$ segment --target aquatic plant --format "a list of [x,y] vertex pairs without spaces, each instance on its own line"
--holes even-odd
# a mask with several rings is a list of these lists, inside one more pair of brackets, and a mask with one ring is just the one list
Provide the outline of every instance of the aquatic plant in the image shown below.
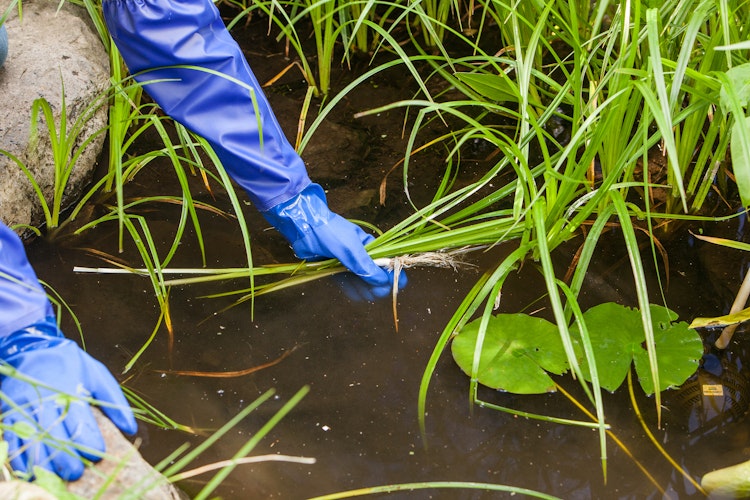
[[[624,383],[633,362],[641,386],[646,394],[678,387],[694,373],[703,354],[703,343],[698,333],[683,322],[675,323],[677,315],[662,306],[650,305],[657,349],[660,387],[654,388],[647,352],[644,348],[645,335],[638,311],[613,303],[603,303],[587,310],[582,317],[586,338],[578,325],[571,325],[572,339],[584,376],[592,383],[592,372],[597,374],[597,384],[611,392],[615,391]],[[560,375],[568,371],[568,365],[563,345],[554,324],[544,319],[524,314],[495,314],[486,323],[484,338],[480,343],[479,334],[484,319],[480,318],[465,325],[452,340],[451,349],[456,362],[467,375],[476,374],[478,382],[491,388],[513,393],[530,394],[555,391],[555,383],[549,374]],[[592,359],[597,365],[595,372],[589,368],[583,345],[584,341],[590,344],[593,354]]]
[[44,213],[45,223],[50,230],[56,229],[61,224],[61,214],[70,177],[80,156],[106,129],[97,130],[85,137],[81,136],[89,120],[105,103],[104,97],[100,96],[87,106],[71,126],[68,122],[64,83],[62,85],[59,123],[56,123],[50,103],[43,97],[37,98],[33,103],[31,112],[30,145],[32,150],[38,147],[39,139],[38,120],[40,111],[47,126],[46,130],[50,141],[54,165],[53,184],[51,196],[44,193],[36,177],[20,158],[5,150],[0,149],[0,154],[7,156],[21,169],[32,186]]
[[[443,101],[411,99],[367,112],[371,114],[404,107],[412,116],[402,170],[403,189],[409,196],[410,157],[425,146],[418,141],[423,127],[450,116],[453,124],[442,138],[449,144],[443,181],[429,206],[414,206],[414,214],[383,233],[369,248],[373,257],[390,257],[519,240],[516,250],[481,277],[444,329],[424,374],[419,402],[422,414],[436,363],[458,331],[478,315],[485,329],[508,274],[527,260],[538,261],[545,280],[549,302],[569,368],[580,382],[593,381],[592,387],[583,386],[603,427],[605,419],[598,392],[602,382],[595,368],[596,349],[576,342],[574,334],[588,324],[586,316],[580,312],[576,301],[602,232],[613,222],[620,227],[631,263],[645,345],[648,377],[657,388],[673,384],[659,367],[659,347],[637,232],[633,217],[645,220],[645,232],[654,236],[655,221],[704,220],[698,215],[711,188],[720,189],[723,182],[715,182],[730,143],[727,132],[733,117],[714,113],[729,58],[714,58],[721,42],[730,45],[736,40],[727,20],[740,17],[739,26],[747,24],[747,16],[735,4],[705,1],[689,13],[673,2],[652,9],[633,1],[614,6],[602,1],[592,9],[528,3],[521,10],[494,3],[486,18],[498,20],[508,47],[494,55],[485,53],[460,31],[446,27],[445,33],[471,47],[471,56],[445,59],[445,49],[408,58],[413,63],[430,63],[434,78],[441,77],[465,95],[465,99]],[[488,143],[499,153],[499,159],[483,177],[465,188],[453,189],[451,179],[463,145],[476,140]],[[295,276],[232,292],[247,298],[342,270],[331,262],[253,269],[255,276],[277,273]],[[564,242],[581,236],[583,227],[587,229],[569,282],[556,277],[550,254]],[[206,276],[173,280],[178,283],[233,278],[249,271],[235,269]],[[567,123],[570,139],[560,142],[548,131],[553,117]],[[474,403],[482,341],[478,340],[470,372],[471,396]],[[318,124],[337,101],[334,95],[300,143],[303,148]],[[651,162],[660,147],[667,159],[662,167]],[[651,253],[658,268],[659,248],[651,237]],[[540,161],[530,165],[532,147]],[[654,397],[658,413],[661,396],[657,390]],[[604,458],[604,430],[601,426],[602,449]],[[509,128],[504,118],[509,118],[516,124]],[[742,111],[735,106],[733,116],[740,116]],[[660,201],[656,192],[668,193]]]
[[[384,4],[371,0],[364,2],[338,2],[334,0],[312,0],[292,1],[268,0],[260,2],[255,2],[238,13],[227,25],[230,30],[257,9],[269,17],[269,26],[272,22],[280,31],[275,39],[286,41],[296,52],[303,75],[316,96],[328,97],[331,85],[330,78],[334,63],[338,60],[340,64],[352,57],[352,52],[388,52],[393,54],[391,58],[399,61],[409,68],[411,76],[418,82],[425,95],[430,96],[422,81],[422,75],[412,67],[412,60],[401,47],[402,43],[393,36],[392,30],[407,17],[408,9],[386,3],[385,12],[375,13],[375,8]],[[311,29],[315,50],[315,63],[310,62],[311,56],[304,45],[305,29]],[[317,66],[317,74],[312,70],[313,66]],[[293,67],[293,62],[286,70]]]

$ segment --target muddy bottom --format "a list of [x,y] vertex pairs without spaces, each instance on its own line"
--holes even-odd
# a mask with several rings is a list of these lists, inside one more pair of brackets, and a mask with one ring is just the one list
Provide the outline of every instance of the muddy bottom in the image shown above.
[[[448,481],[486,483],[526,488],[564,498],[662,498],[659,486],[674,498],[699,497],[694,488],[659,455],[636,419],[626,389],[605,396],[605,408],[612,430],[628,450],[608,441],[605,484],[597,431],[547,423],[469,405],[469,380],[444,352],[428,391],[425,442],[420,435],[417,405],[420,380],[439,335],[469,289],[483,272],[512,250],[512,242],[469,258],[478,267],[461,270],[413,269],[408,272],[409,284],[398,296],[398,332],[389,298],[374,303],[352,300],[347,288],[356,283],[343,277],[326,278],[228,308],[236,298],[202,298],[209,293],[246,288],[245,281],[171,289],[170,306],[175,328],[172,340],[163,326],[130,372],[121,374],[127,362],[149,339],[160,314],[148,279],[132,276],[73,273],[73,266],[110,267],[88,252],[91,247],[117,256],[135,267],[143,266],[130,244],[118,255],[116,225],[102,225],[79,237],[35,242],[28,251],[38,274],[66,300],[81,322],[88,351],[107,365],[130,388],[172,419],[203,431],[196,436],[141,423],[142,454],[155,465],[184,443],[197,444],[270,389],[276,393],[187,468],[229,459],[303,387],[310,388],[306,397],[252,449],[251,455],[277,454],[315,458],[314,465],[273,462],[239,465],[216,490],[222,498],[300,498],[381,485]],[[342,104],[328,128],[312,140],[323,147],[305,154],[313,177],[327,188],[333,210],[387,227],[409,211],[397,171],[388,186],[388,202],[380,207],[377,194],[382,178],[400,158],[402,116],[388,115],[352,121],[352,113],[405,97],[404,85],[386,75]],[[653,401],[637,392],[641,412],[657,438],[694,479],[706,472],[750,459],[746,423],[731,423],[691,434],[668,421],[662,430],[656,429]],[[685,320],[719,313],[725,302],[706,279],[695,248],[681,242],[671,261],[666,303]],[[585,307],[609,300],[635,304],[626,256],[602,251],[582,300]],[[206,212],[201,215],[208,267],[233,267],[245,264],[236,222]],[[504,288],[500,312],[532,312],[546,316],[544,283],[530,262]],[[480,396],[488,402],[518,410],[584,421],[588,418],[560,393],[525,397],[481,389]],[[279,236],[248,206],[256,265],[296,260]],[[285,130],[293,135],[304,85],[292,74],[268,92]],[[174,184],[169,164],[155,162],[128,187],[128,196],[170,192]],[[415,180],[410,186],[416,199],[429,200],[443,167],[438,156],[426,154],[415,159]],[[146,216],[163,249],[171,240],[180,211],[174,207],[151,206]],[[393,492],[393,498],[498,498],[505,494],[465,488],[433,489]],[[262,54],[248,53],[262,82],[288,63],[277,46]],[[240,370],[268,363],[291,351],[279,364],[238,378],[209,378],[162,373],[171,370],[218,372]],[[171,267],[202,267],[194,236],[187,234]],[[208,193],[195,181],[195,197],[227,210],[229,205],[222,192]],[[206,473],[178,485],[194,495],[212,476]],[[576,250],[574,244],[556,254],[562,273]],[[581,401],[585,400],[575,382],[563,377],[559,382]],[[483,165],[478,151],[477,162],[467,161],[466,178]],[[66,313],[63,323],[69,336],[75,336],[72,319]],[[743,351],[743,335],[736,335],[732,350]],[[618,248],[618,238],[613,234],[603,248]],[[248,40],[264,34],[243,33]]]

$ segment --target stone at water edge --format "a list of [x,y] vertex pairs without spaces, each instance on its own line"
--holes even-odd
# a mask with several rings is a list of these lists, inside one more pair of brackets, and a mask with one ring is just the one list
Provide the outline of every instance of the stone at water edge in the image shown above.
[[[102,460],[86,469],[82,478],[74,482],[65,483],[68,492],[82,499],[97,498],[103,500],[184,500],[188,497],[148,464],[141,456],[136,448],[126,439],[112,422],[98,408],[91,408],[104,438],[106,449],[106,455]],[[0,499],[29,500],[56,500],[57,497],[34,483],[18,480],[3,482],[0,478]]]
[[13,481],[0,482],[0,498],[18,500],[58,500],[55,496],[38,486],[24,481],[16,480],[11,480]]
[[704,475],[701,481],[701,485],[708,494],[710,498],[746,498],[750,497],[750,460],[739,464],[710,472]]
[[144,460],[136,448],[128,441],[111,421],[98,409],[92,408],[105,442],[106,455],[101,461],[86,469],[82,478],[74,482],[67,483],[67,491],[85,498],[149,500],[184,500],[186,496]]

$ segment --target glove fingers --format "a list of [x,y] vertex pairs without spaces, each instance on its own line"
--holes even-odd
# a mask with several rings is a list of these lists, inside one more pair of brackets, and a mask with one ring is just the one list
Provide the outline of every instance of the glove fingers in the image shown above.
[[123,432],[129,435],[134,435],[137,431],[137,423],[132,411],[117,381],[105,367],[97,361],[92,360],[97,366],[97,374],[95,378],[96,384],[93,388],[92,395],[95,399],[106,404],[99,407],[108,418]]
[[81,402],[74,402],[68,407],[64,422],[66,432],[74,444],[77,453],[87,459],[95,462],[101,459],[105,450],[105,444],[99,428],[88,404]]
[[[73,436],[69,433],[64,419],[66,415],[62,414],[56,401],[48,401],[39,409],[38,420],[42,428],[43,436],[43,442],[39,444],[46,456],[45,461],[39,461],[38,465],[55,472],[64,480],[73,481],[79,479],[84,471],[84,466],[75,447]],[[70,407],[78,405],[73,403]]]
[[[3,435],[4,440],[8,443],[9,454],[11,467],[15,470],[21,473],[31,473],[34,464],[33,457],[33,447],[38,446],[34,442],[26,442],[19,437],[16,433],[10,430],[6,430]],[[4,423],[6,426],[13,427],[16,423],[15,419],[6,416]]]
[[26,439],[20,437],[16,432],[9,430],[4,433],[4,438],[8,443],[11,466],[19,472],[32,474],[35,466],[40,467],[55,473],[66,480],[75,480],[81,477],[84,467],[76,452],[70,446],[69,437],[56,406],[45,408],[41,406],[36,409],[36,415],[38,423],[17,415],[6,417],[5,424],[12,427],[25,424],[38,431],[32,438]]
[[326,225],[315,228],[315,234],[322,247],[329,251],[329,256],[339,259],[343,265],[370,285],[375,286],[390,286],[392,281],[387,272],[383,269],[376,265],[363,246],[374,239],[357,226],[336,214]]
[[93,460],[100,459],[106,446],[88,402],[65,394],[97,398],[110,407],[103,410],[119,428],[126,432],[134,433],[137,428],[135,419],[117,382],[104,365],[92,358],[70,340],[40,335],[25,334],[25,349],[18,349],[18,354],[9,360],[20,371],[56,390],[43,389],[8,377],[2,381],[2,390],[8,398],[2,405],[13,467],[21,471],[30,471],[35,464],[54,472],[67,481],[80,478],[84,471],[83,457]]

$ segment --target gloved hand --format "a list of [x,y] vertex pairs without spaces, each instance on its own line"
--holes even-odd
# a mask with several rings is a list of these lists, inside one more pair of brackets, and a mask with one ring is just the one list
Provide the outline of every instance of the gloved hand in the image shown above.
[[361,229],[329,211],[320,187],[312,186],[303,161],[286,138],[240,48],[226,29],[218,10],[211,0],[105,0],[102,4],[103,14],[111,36],[134,78],[144,84],[144,89],[167,115],[207,140],[233,180],[245,190],[256,207],[292,244],[300,258],[336,258],[373,287],[378,295],[384,295],[393,280],[387,272],[377,267],[362,246],[372,240]]
[[[290,243],[296,255],[301,259],[316,260],[324,258],[335,258],[369,285],[373,297],[387,296],[391,292],[393,284],[393,273],[377,266],[363,247],[375,238],[364,232],[361,228],[332,212],[328,207],[323,189],[318,185],[313,183],[292,199],[261,213],[267,221],[277,229]],[[402,273],[399,278],[399,288],[406,285],[406,276]]]
[[2,393],[1,409],[4,423],[4,439],[8,442],[11,465],[16,471],[32,473],[32,466],[37,465],[56,473],[65,480],[77,480],[84,472],[83,458],[98,462],[105,450],[105,443],[89,406],[90,397],[101,403],[101,409],[121,431],[133,435],[137,429],[135,418],[117,382],[106,367],[79,348],[76,343],[63,337],[51,319],[14,333],[0,340],[0,358],[25,378],[34,379],[38,384],[10,375],[0,376]]
[[[104,449],[101,434],[86,401],[74,400],[74,396],[90,397],[101,400],[105,414],[125,433],[135,433],[137,426],[133,415],[116,381],[103,365],[93,359],[70,340],[64,338],[55,323],[53,309],[28,260],[20,238],[0,220],[0,371],[0,408],[4,425],[4,438],[8,442],[11,464],[17,471],[30,472],[35,464],[58,473],[62,478],[72,480],[79,478],[83,472],[81,457],[96,460]],[[35,380],[39,384],[33,384],[21,377]],[[20,376],[13,377],[12,369]]]

